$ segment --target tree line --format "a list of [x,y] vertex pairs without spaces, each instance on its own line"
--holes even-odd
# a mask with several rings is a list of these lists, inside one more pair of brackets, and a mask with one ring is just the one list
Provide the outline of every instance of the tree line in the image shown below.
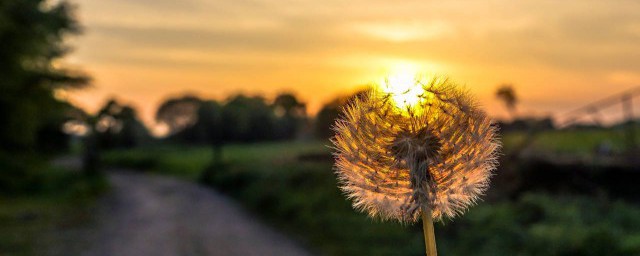
[[355,94],[334,99],[323,106],[315,118],[308,115],[307,105],[292,93],[282,93],[271,100],[258,96],[236,95],[222,101],[190,95],[169,98],[159,105],[155,114],[155,122],[164,128],[166,135],[161,138],[153,139],[147,127],[140,121],[136,109],[112,99],[91,118],[85,113],[80,120],[82,124],[89,126],[88,131],[97,137],[96,141],[102,149],[129,148],[155,142],[177,144],[221,146],[230,143],[252,143],[256,142],[303,139],[328,139],[332,133],[332,126],[339,114],[340,110]]

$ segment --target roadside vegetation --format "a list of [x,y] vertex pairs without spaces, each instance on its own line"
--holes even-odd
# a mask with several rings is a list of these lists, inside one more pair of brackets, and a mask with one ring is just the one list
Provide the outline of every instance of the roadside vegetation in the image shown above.
[[84,88],[90,83],[91,78],[81,70],[65,65],[63,60],[72,48],[64,42],[68,37],[80,33],[81,27],[75,19],[74,7],[66,1],[24,0],[2,0],[0,4],[0,78],[0,251],[0,255],[42,255],[41,244],[47,241],[50,233],[74,220],[97,195],[107,187],[102,175],[91,175],[63,168],[50,167],[49,162],[55,156],[69,152],[70,136],[62,130],[64,124],[84,112],[58,96],[60,92]]
[[[108,164],[138,168],[148,172],[166,174],[203,182],[239,200],[243,205],[268,222],[275,225],[322,254],[335,255],[417,255],[423,254],[422,235],[419,225],[404,225],[393,222],[383,222],[369,218],[364,214],[353,211],[349,201],[340,193],[332,167],[331,150],[320,142],[300,143],[282,142],[244,145],[229,145],[224,148],[223,164],[211,164],[211,150],[207,147],[169,147],[105,152],[104,159]],[[448,221],[437,224],[439,249],[445,255],[632,255],[640,253],[640,208],[632,203],[612,198],[536,191],[523,193],[516,198],[493,197],[470,209],[468,213],[454,222]],[[551,132],[543,135],[542,140],[564,140],[563,149],[581,151],[587,141],[578,136],[567,136],[566,132]],[[579,134],[593,137],[592,141],[596,141],[601,132]],[[512,141],[512,136],[520,136],[508,134],[505,141]]]
[[88,177],[79,172],[61,168],[49,167],[45,165],[38,172],[33,174],[29,181],[30,186],[24,191],[18,194],[0,196],[0,252],[4,255],[42,255],[44,250],[54,242],[55,236],[62,229],[83,225],[88,219],[88,212],[96,198],[109,188],[103,176]]

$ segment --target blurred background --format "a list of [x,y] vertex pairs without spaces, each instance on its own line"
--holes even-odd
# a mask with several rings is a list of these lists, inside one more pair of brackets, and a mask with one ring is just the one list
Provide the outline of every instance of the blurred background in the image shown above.
[[0,255],[424,255],[421,226],[374,220],[354,210],[339,189],[332,168],[331,129],[342,107],[366,88],[397,72],[446,75],[475,95],[499,128],[504,147],[491,187],[483,201],[459,218],[436,223],[437,246],[442,255],[640,255],[640,128],[637,121],[640,108],[640,3],[633,1],[531,1],[447,2],[323,1],[88,0],[4,0],[0,2]]

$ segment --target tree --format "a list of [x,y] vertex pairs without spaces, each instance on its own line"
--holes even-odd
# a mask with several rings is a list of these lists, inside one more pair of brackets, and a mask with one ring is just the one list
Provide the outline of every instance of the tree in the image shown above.
[[158,109],[156,113],[156,122],[166,125],[168,129],[168,135],[170,136],[178,133],[195,124],[197,120],[197,111],[203,101],[197,97],[188,95],[182,97],[169,99],[162,104]]
[[134,108],[119,103],[112,99],[96,114],[94,123],[92,124],[95,128],[91,129],[96,137],[98,147],[107,149],[112,148],[130,148],[138,146],[142,144],[150,138],[149,132],[139,119]]
[[503,84],[497,89],[496,93],[496,97],[502,101],[503,101],[508,111],[510,112],[511,116],[515,118],[516,114],[516,106],[518,99],[514,89],[512,85],[510,84]]
[[84,113],[84,111],[74,106],[67,102],[61,101],[57,101],[50,107],[49,112],[41,121],[42,125],[38,130],[36,137],[36,142],[35,146],[40,152],[49,153],[54,153],[69,151],[71,136],[64,131],[64,127],[70,121],[75,120],[79,113]]
[[72,16],[73,8],[66,2],[53,3],[43,0],[2,0],[0,4],[0,78],[0,124],[0,148],[4,151],[16,151],[33,150],[36,145],[39,130],[44,126],[46,117],[59,110],[55,106],[59,101],[53,96],[56,90],[82,87],[88,84],[89,78],[78,71],[63,68],[53,64],[68,52],[68,48],[63,45],[63,40],[67,35],[79,33],[79,26]]
[[66,68],[58,62],[70,50],[62,43],[66,37],[77,33],[81,30],[73,15],[73,8],[65,1],[27,0],[1,0],[0,5],[0,172],[0,191],[15,191],[28,187],[33,187],[33,178],[39,176],[34,174],[42,169],[34,156],[43,152],[41,146],[60,139],[61,117],[65,109],[65,103],[54,97],[56,91],[84,87],[89,83],[89,78],[79,71]]
[[269,105],[267,105],[264,99],[260,97],[248,97],[241,94],[230,99],[224,106],[222,110],[223,133],[229,141],[238,142],[253,142],[274,139],[274,115]]
[[142,145],[150,139],[150,134],[148,130],[144,124],[140,120],[138,116],[137,112],[133,107],[129,106],[124,106],[119,114],[116,119],[122,124],[121,129],[119,135],[119,146],[125,148],[130,148],[137,147]]
[[315,133],[317,138],[323,139],[327,139],[333,136],[332,128],[335,122],[338,118],[340,114],[340,110],[350,102],[355,99],[359,97],[363,97],[367,91],[366,89],[357,91],[347,96],[341,96],[334,99],[328,103],[324,105],[317,115],[315,123]]
[[212,147],[214,154],[214,164],[220,163],[222,159],[222,147],[226,142],[226,138],[224,132],[222,120],[222,107],[218,102],[210,100],[211,101],[203,101],[197,111],[197,123],[191,128],[196,135],[201,139],[201,141]]
[[288,93],[284,93],[277,96],[272,106],[276,117],[277,131],[277,139],[293,139],[298,133],[302,123],[306,118],[306,105],[300,102],[293,94]]

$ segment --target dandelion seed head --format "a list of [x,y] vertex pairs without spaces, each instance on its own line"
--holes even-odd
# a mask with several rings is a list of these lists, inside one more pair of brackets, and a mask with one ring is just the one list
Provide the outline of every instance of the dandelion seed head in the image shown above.
[[[399,91],[374,89],[369,90],[365,96],[354,99],[344,110],[343,117],[335,124],[336,136],[332,139],[337,151],[335,168],[342,189],[353,202],[354,207],[381,219],[394,219],[404,222],[416,222],[424,205],[428,205],[433,218],[437,220],[446,217],[452,218],[460,214],[477,201],[488,187],[490,177],[497,164],[496,156],[500,146],[496,136],[496,131],[489,118],[475,103],[468,93],[459,89],[446,78],[437,77],[426,79],[415,79],[414,88]],[[416,95],[403,97],[397,93],[411,93]]]

